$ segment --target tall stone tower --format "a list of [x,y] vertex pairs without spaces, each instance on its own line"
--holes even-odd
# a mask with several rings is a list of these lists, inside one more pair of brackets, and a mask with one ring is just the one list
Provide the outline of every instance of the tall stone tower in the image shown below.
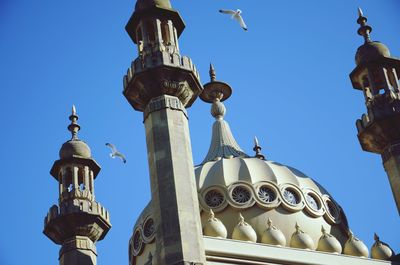
[[70,117],[71,123],[68,128],[72,135],[71,139],[62,145],[59,155],[60,159],[55,161],[50,173],[59,184],[59,203],[51,207],[44,221],[44,234],[57,244],[62,245],[59,254],[59,259],[60,265],[93,265],[97,264],[97,255],[95,243],[104,238],[111,227],[109,215],[106,209],[95,200],[94,185],[94,181],[100,170],[100,166],[96,162],[91,156],[90,147],[76,136],[81,127],[77,123],[78,117],[76,113],[75,107],[73,107]]
[[123,80],[124,84],[123,94],[135,110],[143,112],[150,172],[152,203],[156,233],[156,246],[157,250],[154,256],[158,265],[191,264],[205,264],[205,258],[200,217],[188,123],[188,116],[185,108],[190,107],[202,90],[197,70],[189,58],[181,55],[179,50],[178,39],[184,28],[184,23],[178,12],[172,8],[169,0],[138,0],[133,14],[126,26],[127,31],[133,42],[137,44],[139,54],[132,64]]
[[356,54],[356,62],[357,66],[350,75],[351,80],[354,88],[363,91],[367,109],[367,113],[362,115],[361,119],[357,120],[356,124],[358,132],[358,138],[363,150],[370,152],[381,154],[384,167],[388,176],[397,207],[400,214],[400,88],[399,84],[400,70],[400,60],[390,56],[389,49],[383,44],[379,42],[371,40],[370,35],[372,29],[367,23],[367,19],[359,8],[359,17],[357,21],[360,26],[358,30],[358,34],[364,37],[364,44],[359,47]]

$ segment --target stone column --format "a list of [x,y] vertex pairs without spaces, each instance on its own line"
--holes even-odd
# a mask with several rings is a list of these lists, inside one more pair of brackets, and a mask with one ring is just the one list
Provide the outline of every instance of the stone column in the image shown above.
[[205,264],[203,240],[194,170],[187,115],[185,108],[177,97],[164,95],[151,100],[144,113],[144,118],[151,182],[152,204],[157,234],[156,239],[157,251],[154,255],[157,259],[156,265]]
[[395,201],[399,214],[400,214],[400,143],[399,143],[391,145],[389,148],[388,147],[382,155],[383,164],[386,172],[388,176],[392,191]]
[[81,236],[74,236],[64,242],[60,251],[59,256],[59,265],[97,265],[97,256],[96,247],[94,243],[87,237]]

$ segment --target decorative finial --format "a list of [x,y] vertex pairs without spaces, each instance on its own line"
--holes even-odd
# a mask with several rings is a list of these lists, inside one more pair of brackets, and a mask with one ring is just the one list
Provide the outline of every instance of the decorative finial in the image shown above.
[[254,140],[254,146],[253,150],[256,152],[255,157],[256,157],[262,160],[265,160],[265,156],[261,153],[261,149],[262,149],[260,145],[259,147],[259,143],[257,138],[255,135]]
[[239,215],[239,224],[243,225],[245,222],[244,223],[244,218],[240,212]]
[[365,43],[370,42],[371,42],[370,35],[371,30],[372,32],[372,26],[371,28],[368,24],[367,26],[367,19],[364,15],[363,12],[359,6],[358,11],[358,16],[357,22],[360,26],[360,27],[357,32],[358,32],[358,34],[364,37]]
[[210,68],[209,73],[211,82],[217,81],[216,80],[216,75],[214,67],[210,62]]
[[271,228],[272,224],[272,220],[268,217],[267,224],[268,228]]
[[77,140],[78,138],[77,134],[80,129],[80,126],[81,125],[77,124],[77,120],[80,118],[77,116],[76,109],[75,105],[72,105],[72,109],[71,114],[69,117],[69,119],[71,122],[72,123],[68,126],[68,130],[71,132],[72,138],[71,136],[71,140]]
[[296,222],[295,226],[296,232],[301,232],[299,224]]
[[211,220],[215,219],[215,215],[212,209],[210,207],[209,212],[209,220]]
[[378,235],[374,232],[374,238],[375,242],[379,242],[380,240]]
[[359,6],[358,9],[358,13],[359,17],[363,17],[363,12],[361,8]]

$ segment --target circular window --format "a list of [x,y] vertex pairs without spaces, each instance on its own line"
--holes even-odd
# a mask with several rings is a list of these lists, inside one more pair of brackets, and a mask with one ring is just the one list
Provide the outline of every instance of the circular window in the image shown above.
[[258,193],[258,197],[259,197],[261,201],[268,203],[272,202],[276,199],[276,195],[274,191],[270,188],[267,186],[263,186],[259,188]]
[[296,205],[299,204],[300,200],[298,194],[291,189],[285,189],[283,193],[283,196],[288,203],[292,205]]
[[309,194],[307,194],[306,197],[306,199],[309,205],[313,210],[318,211],[320,208],[320,206],[317,200],[314,196],[315,195]]
[[327,203],[327,208],[329,213],[332,217],[337,218],[338,216],[338,211],[336,207],[335,206],[332,201],[329,200],[325,203]]
[[151,218],[149,218],[145,223],[143,227],[143,234],[145,238],[149,238],[153,236],[155,231],[154,220]]
[[208,206],[212,208],[215,208],[220,206],[225,200],[224,195],[220,192],[217,190],[211,190],[207,192],[204,198],[207,205]]
[[243,204],[249,201],[251,197],[251,195],[250,191],[246,188],[241,186],[238,186],[233,189],[231,194],[232,196],[232,198],[236,203]]
[[142,240],[141,235],[139,230],[136,230],[133,237],[133,246],[134,254],[136,255],[140,252],[142,245]]

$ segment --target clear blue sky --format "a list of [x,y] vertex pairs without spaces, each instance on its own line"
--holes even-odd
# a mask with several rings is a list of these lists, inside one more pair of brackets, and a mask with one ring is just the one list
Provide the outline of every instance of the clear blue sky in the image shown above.
[[[363,40],[356,33],[357,6],[362,6],[373,28],[372,38],[387,43],[394,56],[400,57],[400,2],[395,0],[376,1],[368,0],[324,1],[196,0],[174,0],[173,4],[185,20],[187,27],[180,39],[181,52],[191,57],[202,75],[202,83],[208,82],[208,66],[211,60],[217,69],[217,79],[230,83],[235,93],[226,103],[228,111],[226,117],[238,142],[245,151],[252,153],[252,138],[257,135],[267,158],[295,167],[321,183],[343,207],[353,232],[370,247],[375,231],[399,253],[399,218],[380,156],[362,152],[356,136],[355,120],[366,110],[361,92],[352,89],[348,75],[354,67],[354,53]],[[136,48],[123,29],[136,3],[132,0],[108,1],[0,0],[0,80],[2,125],[1,134],[1,208],[0,265],[40,264],[48,265],[57,263],[59,248],[42,234],[44,216],[51,205],[57,202],[58,185],[49,174],[53,161],[57,159],[59,148],[70,136],[66,129],[71,105],[76,104],[82,128],[80,135],[89,145],[102,170],[95,184],[97,199],[110,211],[113,227],[104,241],[97,244],[100,264],[128,264],[127,247],[135,220],[150,198],[145,139],[141,113],[134,111],[122,95],[122,77],[130,63],[137,55]],[[191,135],[195,162],[199,163],[207,152],[211,134],[212,118],[209,113],[210,106],[199,100],[189,110]],[[220,8],[241,9],[249,29],[246,33],[226,16],[217,13]],[[114,142],[127,156],[128,162],[125,166],[119,161],[110,159],[104,142]]]

